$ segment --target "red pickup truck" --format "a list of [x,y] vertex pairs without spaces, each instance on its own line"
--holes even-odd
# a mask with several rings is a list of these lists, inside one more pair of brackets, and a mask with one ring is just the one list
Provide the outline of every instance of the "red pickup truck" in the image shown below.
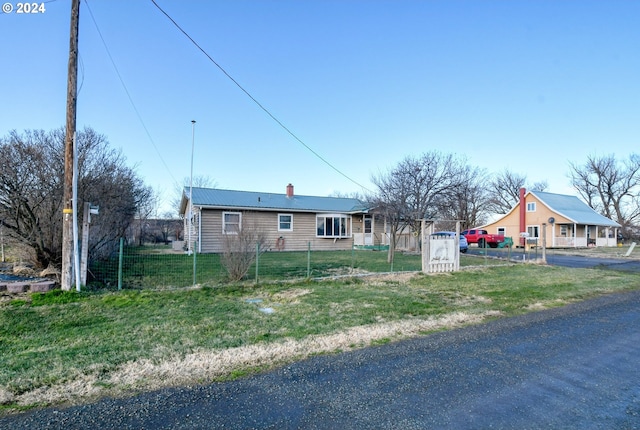
[[471,229],[469,230],[465,230],[461,233],[467,240],[468,244],[475,243],[481,248],[489,247],[493,248],[497,248],[499,244],[505,241],[505,236],[497,234],[489,234],[487,230],[479,229]]

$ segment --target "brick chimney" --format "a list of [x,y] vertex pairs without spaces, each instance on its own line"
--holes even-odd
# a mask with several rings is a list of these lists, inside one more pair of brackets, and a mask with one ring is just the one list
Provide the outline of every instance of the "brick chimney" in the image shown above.
[[[519,195],[519,204],[520,226],[520,233],[527,232],[526,225],[526,203],[525,199],[526,189],[524,188],[520,188]],[[525,238],[521,236],[520,239],[520,243],[523,247],[526,242]]]
[[286,188],[286,194],[287,198],[293,198],[294,194],[294,186],[290,183],[289,183]]

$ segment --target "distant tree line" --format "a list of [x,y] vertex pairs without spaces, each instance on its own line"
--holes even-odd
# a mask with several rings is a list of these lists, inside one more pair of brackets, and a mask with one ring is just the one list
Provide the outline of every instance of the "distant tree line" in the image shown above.
[[[371,177],[376,189],[365,198],[385,216],[391,230],[389,261],[393,261],[393,253],[398,240],[397,233],[401,231],[419,232],[421,219],[461,220],[466,227],[478,226],[487,222],[491,215],[508,213],[519,201],[519,190],[524,187],[531,190],[544,191],[549,187],[547,181],[529,184],[526,175],[520,175],[508,169],[492,174],[469,164],[465,157],[434,151],[429,151],[418,156],[408,155],[395,166]],[[578,195],[593,209],[622,225],[623,234],[627,237],[637,234],[640,221],[640,156],[632,153],[626,160],[617,160],[614,155],[598,157],[590,156],[585,164],[570,164],[569,178]]]

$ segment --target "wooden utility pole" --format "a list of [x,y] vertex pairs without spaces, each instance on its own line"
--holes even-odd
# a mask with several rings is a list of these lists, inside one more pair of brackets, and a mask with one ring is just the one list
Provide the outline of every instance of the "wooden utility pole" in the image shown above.
[[72,285],[72,279],[73,221],[73,208],[72,204],[73,186],[73,153],[74,137],[76,129],[77,76],[78,54],[79,5],[81,0],[72,0],[71,8],[70,41],[68,68],[68,78],[66,120],[66,129],[64,151],[64,181],[63,204],[63,223],[62,256],[61,288],[66,291],[70,290]]

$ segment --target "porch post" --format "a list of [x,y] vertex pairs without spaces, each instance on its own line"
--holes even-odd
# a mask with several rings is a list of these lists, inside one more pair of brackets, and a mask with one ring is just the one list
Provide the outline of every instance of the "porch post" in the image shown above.
[[384,241],[388,243],[382,243],[385,245],[389,244],[390,246],[390,235],[387,235],[388,223],[387,217],[385,215],[384,220],[384,224],[383,228],[385,240]]
[[546,250],[547,244],[546,246],[547,241],[546,234],[546,228],[547,224],[546,223],[542,223],[542,260],[545,264],[546,262]]
[[[353,216],[350,216],[349,221],[349,235],[352,239],[352,250],[353,248]],[[363,228],[364,226],[364,219],[363,221]]]

